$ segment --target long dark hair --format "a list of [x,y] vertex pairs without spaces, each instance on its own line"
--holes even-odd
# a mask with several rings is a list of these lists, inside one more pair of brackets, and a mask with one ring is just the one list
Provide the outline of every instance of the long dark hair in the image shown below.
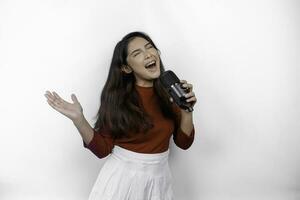
[[[127,74],[121,71],[121,65],[127,65],[128,45],[130,41],[137,37],[143,38],[152,44],[152,45],[160,54],[159,50],[151,39],[145,32],[131,32],[122,38],[122,40],[118,42],[114,49],[113,55],[107,79],[101,94],[100,107],[97,114],[97,120],[93,128],[97,131],[103,129],[108,130],[114,138],[119,138],[127,135],[129,131],[134,133],[143,132],[145,133],[154,126],[153,125],[150,118],[145,111],[142,105],[139,104],[139,95],[135,88],[135,78],[133,73]],[[162,85],[159,79],[154,79],[153,82],[154,91],[158,96],[160,100],[159,105],[164,116],[170,119],[176,120],[176,113],[172,108],[172,104],[169,100],[169,96],[162,86]],[[165,70],[162,62],[160,58],[160,73],[162,74]]]

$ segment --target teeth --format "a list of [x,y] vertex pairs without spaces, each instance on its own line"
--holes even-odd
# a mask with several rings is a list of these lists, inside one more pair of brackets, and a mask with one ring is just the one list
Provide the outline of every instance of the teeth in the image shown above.
[[147,67],[151,65],[157,63],[154,61],[152,61],[148,63],[147,62],[146,67]]

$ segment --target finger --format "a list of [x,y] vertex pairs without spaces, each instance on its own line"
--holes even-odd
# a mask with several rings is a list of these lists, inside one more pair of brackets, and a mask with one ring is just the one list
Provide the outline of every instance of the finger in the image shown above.
[[62,103],[56,99],[50,103],[52,103],[52,104],[58,108],[61,108],[62,107]]
[[188,83],[185,83],[181,86],[192,89],[193,87],[193,85]]
[[47,100],[48,98],[51,102],[55,103],[53,102],[57,102],[57,97],[54,95],[50,93],[52,92],[47,91],[45,95],[46,98],[47,96]]
[[49,91],[45,91],[47,92],[43,95],[48,99],[54,100],[55,98]]
[[71,98],[74,103],[79,103],[79,102],[75,94],[71,94]]
[[174,103],[173,102],[173,98],[171,97],[169,98],[170,102]]
[[51,94],[51,92],[47,90],[45,94]]
[[47,101],[50,106],[54,109],[61,113],[63,112],[63,109],[62,109],[54,104],[50,101],[49,100]]
[[55,92],[53,90],[53,93],[59,103],[63,103],[64,102],[62,98]]
[[192,91],[193,87],[193,85],[188,83],[184,83],[183,85],[182,83],[182,87],[189,89],[189,91]]
[[50,94],[46,94],[44,95],[48,98],[47,99],[49,103],[50,101],[51,105],[60,107],[61,106],[61,102],[54,96]]
[[51,103],[51,105],[56,106],[60,106],[60,104],[54,97],[47,94],[44,95],[47,97],[47,101]]
[[185,80],[180,80],[180,83],[187,83],[187,81]]
[[195,94],[194,92],[190,92],[186,94],[185,97],[188,98],[196,95]]
[[192,97],[186,100],[186,102],[196,102],[197,100],[195,96],[193,97]]
[[56,103],[50,100],[47,100],[48,104],[53,108],[56,110],[58,109],[58,107]]

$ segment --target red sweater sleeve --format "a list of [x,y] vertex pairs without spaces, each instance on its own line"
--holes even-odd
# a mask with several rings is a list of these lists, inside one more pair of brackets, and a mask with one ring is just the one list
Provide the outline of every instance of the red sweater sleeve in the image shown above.
[[189,136],[184,132],[183,131],[180,126],[181,118],[181,112],[179,107],[175,105],[176,106],[174,106],[177,117],[175,124],[176,122],[175,127],[177,127],[174,131],[173,135],[173,139],[175,144],[182,149],[186,150],[187,149],[191,146],[194,140],[194,135],[195,131],[194,126]]
[[84,140],[83,142],[83,146],[91,151],[100,159],[105,157],[111,153],[114,145],[113,139],[109,133],[108,131],[104,130],[98,131],[98,132],[93,129],[94,131],[93,133],[93,137],[89,144],[85,144]]

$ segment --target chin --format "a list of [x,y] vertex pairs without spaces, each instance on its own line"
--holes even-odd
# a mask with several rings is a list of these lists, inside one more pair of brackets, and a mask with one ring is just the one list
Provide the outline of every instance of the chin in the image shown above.
[[160,70],[157,70],[159,71],[155,73],[155,78],[159,78],[161,74]]

